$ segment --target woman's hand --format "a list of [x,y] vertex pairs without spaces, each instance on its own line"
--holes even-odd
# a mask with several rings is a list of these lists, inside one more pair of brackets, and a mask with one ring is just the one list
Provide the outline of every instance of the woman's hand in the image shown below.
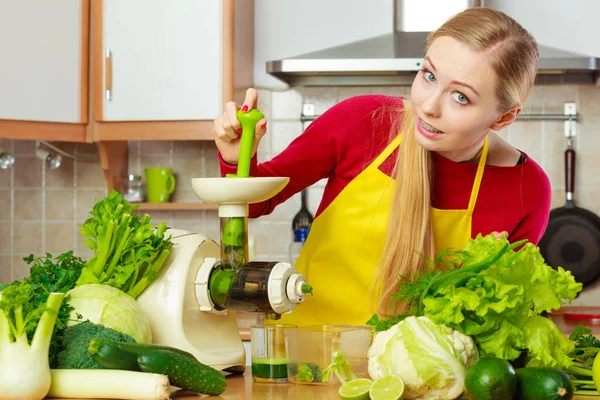
[[[244,102],[241,106],[232,101],[226,102],[224,113],[214,120],[213,130],[215,137],[215,142],[223,160],[229,164],[237,165],[239,156],[240,140],[242,130],[241,125],[237,117],[237,111],[241,109],[245,112],[250,110],[256,107],[258,100],[258,93],[253,87],[247,90]],[[256,153],[259,142],[266,132],[266,119],[262,119],[257,122],[255,129],[255,137],[252,152],[252,157]]]

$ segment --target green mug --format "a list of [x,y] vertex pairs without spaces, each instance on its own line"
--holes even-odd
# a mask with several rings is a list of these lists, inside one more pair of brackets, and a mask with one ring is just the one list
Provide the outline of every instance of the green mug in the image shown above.
[[147,201],[153,203],[164,203],[169,201],[170,196],[174,191],[176,184],[176,180],[171,168],[146,168],[145,170],[147,197]]

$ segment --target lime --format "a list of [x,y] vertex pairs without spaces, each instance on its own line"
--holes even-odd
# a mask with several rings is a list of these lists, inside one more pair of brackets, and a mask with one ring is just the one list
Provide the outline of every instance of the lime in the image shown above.
[[515,394],[517,387],[517,379],[515,371],[508,361],[499,358],[489,357],[483,357],[476,363],[468,368],[465,375],[465,387],[469,398],[473,400],[511,400]]
[[405,386],[403,381],[399,375],[387,375],[377,379],[373,384],[370,390],[370,399],[375,400],[402,400],[404,395]]
[[369,391],[374,383],[370,380],[365,378],[360,378],[345,382],[339,389],[338,392],[341,398],[345,400],[369,400]]

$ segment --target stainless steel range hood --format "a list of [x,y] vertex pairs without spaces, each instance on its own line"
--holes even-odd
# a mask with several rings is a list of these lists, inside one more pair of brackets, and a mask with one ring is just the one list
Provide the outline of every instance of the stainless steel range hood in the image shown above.
[[[388,34],[295,57],[267,62],[266,69],[268,73],[293,86],[398,85],[410,85],[420,67],[425,53],[424,49],[428,32],[413,32],[405,31],[402,21],[416,21],[409,13],[408,0],[396,0],[394,8],[395,32]],[[599,62],[598,58],[539,45],[540,60],[537,80],[537,84],[594,84],[599,74]],[[465,7],[474,5],[473,0],[452,0],[464,3]]]

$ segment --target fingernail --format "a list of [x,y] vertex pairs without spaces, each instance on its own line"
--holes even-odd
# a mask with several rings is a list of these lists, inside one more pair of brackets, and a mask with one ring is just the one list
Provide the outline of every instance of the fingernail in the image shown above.
[[248,110],[248,106],[246,105],[245,104],[242,108],[243,113],[244,112],[247,112]]
[[261,128],[264,128],[262,129],[266,128],[267,122],[268,121],[264,121],[261,125]]
[[238,128],[237,127],[236,132],[241,133],[242,133],[243,129],[242,131],[242,128]]

